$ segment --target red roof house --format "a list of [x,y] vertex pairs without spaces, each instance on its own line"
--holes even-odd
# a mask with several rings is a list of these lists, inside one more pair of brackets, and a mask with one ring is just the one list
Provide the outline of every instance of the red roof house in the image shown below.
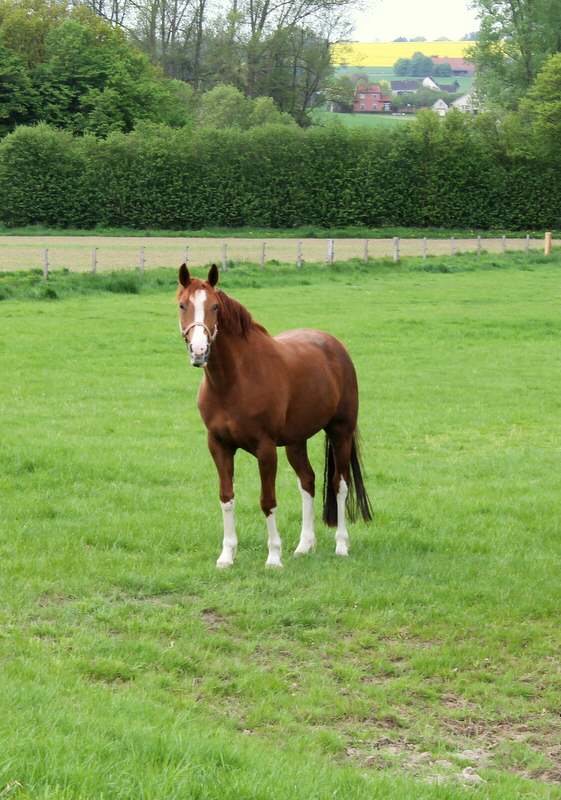
[[450,64],[453,76],[470,76],[474,74],[475,70],[474,64],[467,61],[462,58],[430,56],[434,64]]
[[353,110],[360,113],[377,112],[391,111],[391,98],[383,94],[378,84],[371,84],[367,86],[363,84],[359,84],[355,91],[355,96],[353,106]]

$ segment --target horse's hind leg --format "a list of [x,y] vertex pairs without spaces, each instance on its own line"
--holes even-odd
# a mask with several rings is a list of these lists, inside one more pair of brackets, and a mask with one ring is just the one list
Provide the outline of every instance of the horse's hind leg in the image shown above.
[[332,488],[336,498],[337,512],[337,527],[335,536],[336,546],[336,555],[343,556],[348,555],[349,545],[349,537],[346,524],[345,512],[350,483],[350,465],[353,435],[354,431],[349,431],[347,426],[332,425],[326,430],[332,451],[333,459],[331,481]]
[[307,455],[307,444],[305,440],[301,444],[286,446],[286,452],[288,460],[298,477],[298,483],[302,499],[302,525],[299,543],[293,555],[301,555],[306,554],[315,548],[314,516],[315,476]]

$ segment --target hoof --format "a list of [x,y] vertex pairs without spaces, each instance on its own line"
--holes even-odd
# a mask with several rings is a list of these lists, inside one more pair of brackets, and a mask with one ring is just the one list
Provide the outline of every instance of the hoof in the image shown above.
[[269,568],[282,568],[283,566],[282,562],[278,559],[272,559],[268,558],[266,562],[266,567]]
[[336,546],[336,550],[335,552],[336,556],[348,557],[348,549],[347,545],[343,544],[339,544]]
[[293,556],[297,557],[309,554],[311,552],[315,551],[316,544],[315,541],[309,544],[299,544],[294,552]]
[[229,568],[233,566],[233,560],[228,560],[218,559],[216,563],[216,567],[219,569],[225,569]]

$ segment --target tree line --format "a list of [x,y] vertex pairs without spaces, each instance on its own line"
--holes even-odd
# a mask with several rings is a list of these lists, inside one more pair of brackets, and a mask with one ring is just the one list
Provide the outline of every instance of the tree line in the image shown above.
[[253,111],[243,100],[259,101],[256,116],[272,121],[287,121],[287,115],[300,124],[309,124],[309,113],[331,73],[330,50],[332,41],[347,32],[346,13],[350,0],[233,0],[231,8],[218,10],[205,0],[93,0],[69,4],[64,0],[0,0],[0,136],[18,125],[41,121],[81,134],[90,132],[104,137],[113,130],[130,131],[138,121],[162,122],[176,128],[203,120],[212,102],[200,103],[201,96],[219,86],[230,105],[238,101],[244,108],[244,126]]

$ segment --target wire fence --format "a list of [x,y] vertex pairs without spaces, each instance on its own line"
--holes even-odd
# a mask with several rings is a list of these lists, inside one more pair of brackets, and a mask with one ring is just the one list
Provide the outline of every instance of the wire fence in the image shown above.
[[551,234],[546,234],[545,239],[500,237],[496,238],[402,239],[270,239],[266,240],[234,238],[229,239],[154,237],[44,237],[8,236],[0,237],[0,272],[20,270],[40,269],[47,275],[49,271],[64,269],[80,272],[105,272],[123,269],[147,269],[161,267],[177,267],[185,260],[191,266],[201,266],[215,262],[225,269],[234,262],[248,262],[272,266],[276,263],[293,263],[299,268],[307,262],[328,262],[387,257],[396,261],[405,256],[424,257],[487,252],[496,253],[552,249]]

